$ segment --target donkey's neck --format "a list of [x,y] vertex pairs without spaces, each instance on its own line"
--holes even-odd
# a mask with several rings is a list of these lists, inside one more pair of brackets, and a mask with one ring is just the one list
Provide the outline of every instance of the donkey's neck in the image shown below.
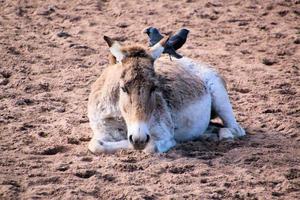
[[120,114],[120,110],[118,106],[119,96],[119,82],[122,70],[120,69],[122,69],[120,64],[115,64],[117,65],[111,65],[104,69],[99,79],[93,84],[92,89],[92,94],[97,95],[98,102],[95,103],[99,106],[100,106],[103,114],[102,118],[112,118],[116,117]]

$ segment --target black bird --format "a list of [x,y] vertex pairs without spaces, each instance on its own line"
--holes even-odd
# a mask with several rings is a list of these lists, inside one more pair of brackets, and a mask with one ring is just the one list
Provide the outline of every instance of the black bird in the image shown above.
[[150,27],[146,29],[145,28],[144,33],[146,33],[148,35],[149,39],[149,46],[153,46],[160,41],[163,37],[163,35],[161,35],[158,29],[153,27]]
[[[165,47],[165,49],[163,53],[167,53],[171,56],[173,56],[177,58],[182,58],[182,56],[175,51],[181,48],[186,41],[189,30],[185,29],[181,29],[179,32],[171,37],[170,38],[167,43]],[[148,35],[149,39],[150,46],[152,46],[154,45],[162,39],[163,37],[157,29],[153,27],[150,27],[144,30],[144,32]]]
[[180,30],[174,35],[170,38],[168,42],[170,46],[171,46],[175,49],[173,50],[177,50],[183,46],[187,39],[188,33],[189,35],[189,30],[185,29],[182,29]]

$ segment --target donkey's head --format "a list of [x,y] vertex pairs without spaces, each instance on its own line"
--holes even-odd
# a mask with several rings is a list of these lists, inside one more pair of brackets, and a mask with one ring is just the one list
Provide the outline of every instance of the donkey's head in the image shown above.
[[126,46],[122,47],[119,43],[104,35],[104,39],[108,44],[112,54],[121,65],[122,69],[122,72],[119,84],[120,85],[119,98],[119,106],[123,117],[127,125],[128,139],[135,149],[144,149],[149,141],[150,139],[149,126],[152,115],[157,106],[157,100],[156,96],[158,83],[154,68],[154,62],[161,54],[168,39],[168,37],[163,38],[161,41],[151,48],[147,48],[136,45]]

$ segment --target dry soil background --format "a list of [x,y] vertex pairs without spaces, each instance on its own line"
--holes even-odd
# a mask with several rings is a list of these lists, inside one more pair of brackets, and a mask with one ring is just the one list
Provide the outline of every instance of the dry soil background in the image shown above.
[[[240,0],[214,1],[184,0],[186,1],[128,0],[95,1],[89,0],[47,1],[29,0],[14,1],[0,0],[0,199],[215,199],[300,199],[300,80],[299,76],[300,50],[300,0],[262,1],[244,1]],[[95,156],[88,152],[86,147],[91,133],[88,123],[86,106],[91,84],[101,73],[108,61],[108,49],[102,38],[104,34],[117,38],[121,41],[130,41],[146,43],[146,38],[140,31],[148,25],[157,26],[164,34],[186,26],[191,32],[188,41],[179,53],[215,66],[227,80],[229,92],[238,121],[244,126],[248,134],[244,139],[230,143],[213,143],[198,141],[181,144],[168,153],[157,155],[149,155],[132,151],[125,151],[112,155]]]

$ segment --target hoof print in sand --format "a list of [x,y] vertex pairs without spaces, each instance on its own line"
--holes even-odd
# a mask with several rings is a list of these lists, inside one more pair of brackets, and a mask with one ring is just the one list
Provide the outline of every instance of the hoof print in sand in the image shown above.
[[192,171],[194,170],[194,166],[192,165],[184,165],[186,166],[182,166],[174,167],[175,166],[169,167],[168,172],[170,173],[177,174],[181,174]]
[[29,105],[33,104],[33,100],[26,98],[23,98],[19,99],[14,103],[19,106],[22,105]]
[[289,169],[287,173],[286,172],[285,176],[288,180],[292,180],[295,179],[300,178],[300,169],[292,168],[290,169]]
[[264,58],[262,61],[263,64],[270,66],[277,63],[278,62],[274,59],[268,58]]
[[87,179],[93,176],[98,172],[94,170],[83,170],[85,171],[80,171],[75,173],[74,175],[80,178]]
[[118,170],[116,171],[127,172],[132,172],[140,170],[144,170],[145,169],[141,166],[140,166],[133,164],[115,164],[114,167],[114,169]]
[[254,157],[247,158],[244,160],[244,164],[251,164],[257,162],[259,159],[259,157],[252,156]]
[[68,144],[72,144],[79,145],[80,143],[80,142],[77,138],[69,137],[68,139],[67,137],[67,142]]
[[40,152],[41,155],[54,155],[58,153],[61,153],[66,152],[67,148],[63,146],[56,146],[52,147],[49,147]]
[[69,165],[67,164],[63,164],[59,165],[56,169],[58,171],[63,171],[61,172],[66,171],[69,169]]
[[111,182],[115,180],[116,179],[113,175],[109,174],[104,174],[106,175],[102,175],[101,178],[105,181]]
[[136,163],[137,162],[136,158],[130,157],[120,160],[125,163]]

